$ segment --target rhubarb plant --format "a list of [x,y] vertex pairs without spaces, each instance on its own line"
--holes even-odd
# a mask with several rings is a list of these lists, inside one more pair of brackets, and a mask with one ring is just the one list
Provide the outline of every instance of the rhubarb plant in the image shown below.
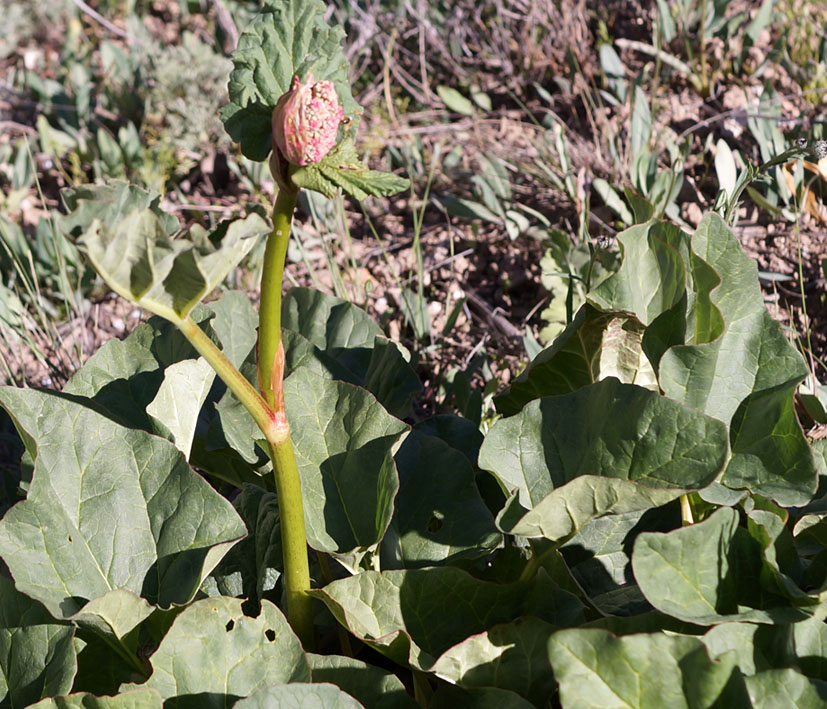
[[[594,288],[567,328],[495,399],[498,417],[484,434],[473,422],[449,413],[419,419],[412,405],[422,389],[407,352],[356,306],[315,290],[281,287],[285,255],[299,189],[364,198],[404,190],[406,180],[370,169],[359,159],[354,136],[359,118],[340,45],[343,32],[324,21],[324,5],[314,0],[270,0],[239,41],[223,121],[248,158],[268,162],[279,189],[270,223],[254,213],[207,230],[182,227],[154,195],[122,182],[66,190],[62,230],[76,240],[109,287],[153,315],[125,338],[105,344],[60,392],[2,387],[0,397],[25,446],[17,492],[0,521],[0,702],[5,706],[70,707],[458,706],[817,707],[827,701],[826,447],[805,437],[795,409],[797,388],[809,371],[764,307],[755,266],[719,215],[707,214],[693,235],[654,217],[619,234],[622,267]],[[258,309],[242,292],[219,292],[224,278],[263,237],[267,243]]]

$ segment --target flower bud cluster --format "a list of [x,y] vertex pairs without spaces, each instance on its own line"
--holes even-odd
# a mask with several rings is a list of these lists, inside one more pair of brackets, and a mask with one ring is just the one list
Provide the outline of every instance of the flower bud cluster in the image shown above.
[[294,77],[290,91],[280,98],[272,114],[272,131],[274,146],[280,153],[285,162],[300,166],[304,166],[321,161],[336,144],[339,126],[346,119],[332,81],[323,81],[315,82],[313,76],[309,74],[305,83],[301,83],[298,76]]

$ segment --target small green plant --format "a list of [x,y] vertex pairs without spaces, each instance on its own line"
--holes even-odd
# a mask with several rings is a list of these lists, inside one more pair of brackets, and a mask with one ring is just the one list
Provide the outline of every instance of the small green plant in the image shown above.
[[[751,7],[730,11],[730,3],[725,0],[679,0],[675,2],[657,0],[657,12],[653,42],[649,45],[637,41],[621,40],[621,44],[654,57],[662,64],[678,72],[704,97],[709,97],[713,84],[729,71],[736,75],[748,71],[754,76],[759,76],[768,65],[769,57],[765,56],[757,65],[748,66],[749,50],[755,46],[760,35],[772,25],[776,0],[764,0],[751,16]],[[713,40],[717,42],[725,61],[712,65],[710,61]],[[686,62],[669,51],[669,47],[679,43]]]

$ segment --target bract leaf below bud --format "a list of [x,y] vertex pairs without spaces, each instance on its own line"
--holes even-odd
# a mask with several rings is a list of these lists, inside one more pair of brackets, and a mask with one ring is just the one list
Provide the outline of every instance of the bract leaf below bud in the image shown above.
[[336,145],[338,129],[345,117],[332,81],[315,82],[312,74],[308,74],[306,82],[301,84],[298,76],[294,77],[291,90],[280,98],[272,114],[273,150],[278,150],[285,163],[303,166],[318,162]]

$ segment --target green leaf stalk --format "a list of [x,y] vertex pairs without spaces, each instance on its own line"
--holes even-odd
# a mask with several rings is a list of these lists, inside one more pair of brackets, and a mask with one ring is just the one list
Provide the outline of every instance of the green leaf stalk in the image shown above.
[[306,648],[312,647],[313,629],[311,599],[306,593],[310,588],[310,580],[301,484],[284,404],[283,380],[284,370],[284,353],[281,335],[281,314],[283,273],[293,214],[297,198],[297,190],[280,188],[273,210],[273,228],[266,245],[263,268],[259,317],[258,364],[260,390],[268,406],[273,412],[277,426],[267,440],[274,473],[279,503],[287,613],[289,621]]

